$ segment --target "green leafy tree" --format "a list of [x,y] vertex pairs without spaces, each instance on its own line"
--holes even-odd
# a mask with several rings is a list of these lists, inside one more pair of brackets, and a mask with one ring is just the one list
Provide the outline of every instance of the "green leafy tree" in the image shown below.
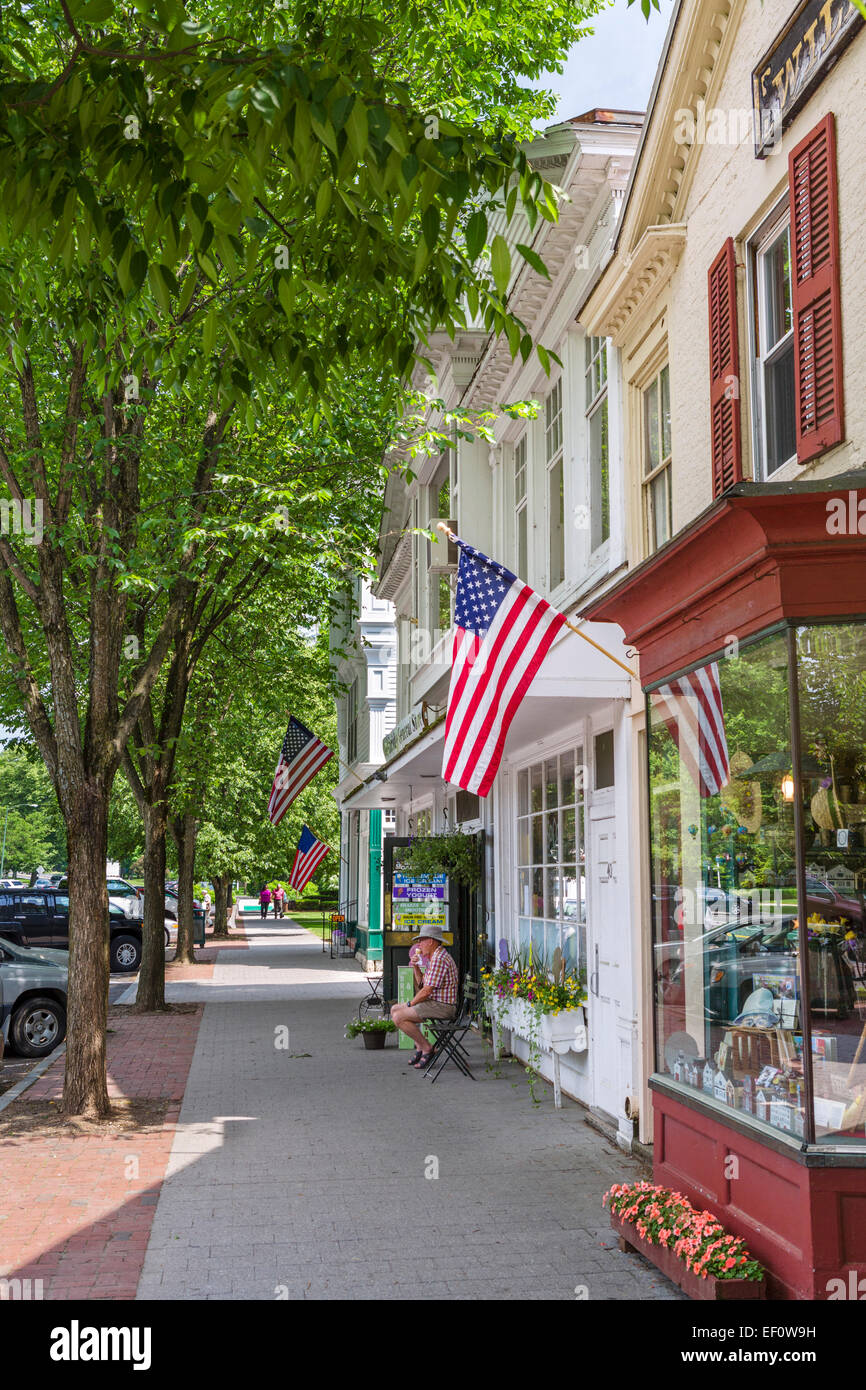
[[[178,0],[123,5],[112,0],[38,0],[5,16],[0,43],[0,347],[0,474],[16,513],[0,539],[0,629],[6,644],[5,662],[58,795],[70,850],[71,950],[65,1111],[106,1114],[105,1041],[108,959],[105,867],[109,798],[114,777],[167,658],[188,640],[189,605],[206,563],[206,518],[221,506],[222,449],[231,426],[254,432],[277,384],[316,428],[343,393],[347,366],[362,360],[395,393],[429,330],[461,328],[468,310],[526,355],[533,345],[504,302],[511,260],[504,238],[495,236],[486,261],[487,208],[506,193],[509,216],[520,199],[531,219],[556,216],[556,195],[528,166],[512,137],[443,118],[432,126],[407,85],[377,67],[376,56],[392,37],[387,18],[211,4],[192,22]],[[160,620],[147,627],[147,648],[133,646],[143,595],[165,595]],[[184,411],[182,452],[171,438],[171,410]],[[161,511],[167,497],[181,497],[173,512]]]

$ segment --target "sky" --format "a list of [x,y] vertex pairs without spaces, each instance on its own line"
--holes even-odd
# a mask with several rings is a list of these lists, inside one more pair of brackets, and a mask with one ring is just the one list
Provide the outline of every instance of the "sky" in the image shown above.
[[672,10],[673,0],[660,0],[660,13],[653,9],[649,21],[644,20],[638,0],[630,7],[625,0],[614,0],[612,7],[600,14],[593,22],[594,33],[576,44],[561,74],[548,74],[540,84],[551,88],[559,97],[557,119],[566,119],[595,107],[645,111]]

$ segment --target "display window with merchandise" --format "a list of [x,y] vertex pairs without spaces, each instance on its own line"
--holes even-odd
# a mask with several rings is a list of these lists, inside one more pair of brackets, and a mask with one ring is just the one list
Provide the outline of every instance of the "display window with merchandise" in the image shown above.
[[866,707],[866,628],[860,622],[785,626],[660,683],[648,692],[648,739],[653,902],[653,953],[657,1074],[760,1127],[810,1143],[866,1151]]

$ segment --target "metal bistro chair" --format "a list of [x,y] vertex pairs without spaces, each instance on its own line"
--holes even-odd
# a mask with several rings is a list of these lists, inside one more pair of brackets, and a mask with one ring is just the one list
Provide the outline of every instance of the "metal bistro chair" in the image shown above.
[[464,981],[462,996],[453,1020],[428,1020],[434,1034],[433,1059],[425,1069],[425,1073],[433,1083],[449,1061],[453,1061],[464,1076],[475,1079],[469,1064],[469,1054],[462,1041],[471,1026],[477,1005],[477,984],[468,976]]

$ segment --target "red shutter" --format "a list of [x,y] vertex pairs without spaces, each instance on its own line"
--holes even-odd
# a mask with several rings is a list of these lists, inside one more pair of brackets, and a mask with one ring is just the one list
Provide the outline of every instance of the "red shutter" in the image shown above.
[[789,159],[792,259],[792,290],[795,348],[796,436],[798,461],[804,463],[843,439],[844,427],[839,279],[838,212],[834,114],[829,113],[792,152]]
[[729,238],[710,268],[708,276],[711,405],[711,449],[714,499],[742,479],[742,466],[740,420],[740,392],[735,253],[733,240]]

